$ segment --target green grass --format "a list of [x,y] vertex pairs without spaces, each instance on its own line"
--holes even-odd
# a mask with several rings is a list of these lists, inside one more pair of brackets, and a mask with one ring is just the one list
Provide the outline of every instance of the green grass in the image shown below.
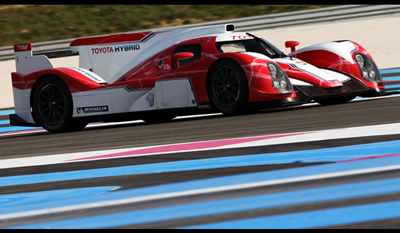
[[330,5],[25,5],[21,6],[17,5],[0,5],[0,46],[9,46],[17,43],[40,42],[98,35],[132,31],[204,22],[244,17],[277,13],[326,7]]

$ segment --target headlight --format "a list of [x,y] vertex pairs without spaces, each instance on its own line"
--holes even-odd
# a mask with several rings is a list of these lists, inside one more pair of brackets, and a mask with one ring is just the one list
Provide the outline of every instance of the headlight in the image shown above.
[[276,68],[274,64],[269,63],[268,65],[269,71],[270,69],[271,76],[276,77],[277,72]]
[[276,89],[280,88],[279,87],[279,82],[277,81],[273,81],[273,87]]
[[376,83],[376,82],[380,82],[383,81],[378,68],[376,65],[370,57],[362,53],[355,53],[354,55],[354,59],[356,62],[359,68],[362,78],[369,82]]
[[274,89],[282,93],[286,93],[294,91],[293,90],[293,88],[286,74],[277,64],[270,62],[267,63],[271,76],[271,83]]
[[368,78],[368,72],[367,71],[363,71],[363,78],[366,79]]
[[358,54],[356,56],[355,54],[355,59],[359,66],[360,67],[364,67],[364,60],[362,56],[363,55]]
[[371,79],[375,79],[376,75],[375,71],[373,70],[372,69],[369,73],[369,76]]
[[281,80],[280,83],[280,87],[284,89],[285,87],[286,89],[287,84],[288,83],[284,80]]

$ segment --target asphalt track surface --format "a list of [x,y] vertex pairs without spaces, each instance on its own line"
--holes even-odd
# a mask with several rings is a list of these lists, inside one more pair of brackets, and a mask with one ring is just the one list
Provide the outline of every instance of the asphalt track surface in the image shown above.
[[[80,132],[66,133],[56,135],[45,132],[23,135],[5,136],[0,139],[0,159],[19,158],[77,152],[157,145],[267,135],[372,125],[400,122],[400,97],[393,97],[381,99],[371,99],[330,106],[311,105],[265,111],[255,114],[227,117],[221,115],[205,116],[174,120],[168,123],[149,125],[141,122],[114,126],[102,126],[86,129]],[[367,181],[373,181],[400,177],[400,170],[386,171],[341,177],[323,178],[315,180],[265,186],[229,191],[163,199],[152,201],[107,207],[100,207],[89,209],[5,220],[0,220],[0,228],[98,215],[173,206],[232,198],[287,192]],[[5,169],[0,169],[0,177],[82,170],[189,160],[211,158],[221,158],[230,156],[317,149],[396,140],[400,140],[400,135],[396,135],[358,137],[353,139],[339,139],[231,149],[164,154],[140,157],[132,157],[63,164],[59,164]],[[0,195],[105,186],[121,186],[118,191],[193,180],[284,169],[329,164],[330,162],[303,163],[298,162],[283,164],[230,167],[202,170],[130,175],[21,185],[1,187]],[[302,203],[280,206],[211,214],[143,223],[114,226],[105,228],[178,228],[227,221],[249,219],[322,210],[332,208],[400,201],[400,191],[307,203]],[[400,228],[400,217],[387,219],[319,227],[322,228]]]
[[319,130],[399,122],[400,112],[400,98],[388,98],[386,99],[371,99],[364,101],[356,101],[340,105],[328,106],[312,105],[264,111],[260,113],[247,115],[226,117],[221,115],[175,120],[168,123],[150,125],[143,123],[139,123],[89,128],[79,132],[65,133],[56,135],[45,132],[27,136],[13,136],[5,137],[0,140],[0,159],[41,155],[98,150],[177,143],[253,136]]

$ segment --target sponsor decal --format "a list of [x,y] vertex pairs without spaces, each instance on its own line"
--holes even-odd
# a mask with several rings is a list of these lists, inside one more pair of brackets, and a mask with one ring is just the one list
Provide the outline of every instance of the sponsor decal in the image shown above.
[[14,50],[15,52],[30,51],[32,50],[31,44],[15,44],[14,46]]
[[234,35],[230,37],[232,37],[232,40],[239,39],[239,40],[253,38],[249,35],[242,35],[236,36],[238,35]]
[[203,40],[201,39],[202,38],[198,39],[198,41],[203,42],[207,42],[207,43],[211,40],[211,36],[210,38],[209,36],[207,40]]
[[16,45],[16,48],[20,50],[27,50],[28,46],[27,44],[23,45]]
[[165,63],[164,61],[164,57],[160,58],[157,64],[157,67],[159,70],[163,69],[167,69],[167,70],[171,69],[171,66],[170,65]]
[[131,51],[140,50],[140,46],[139,44],[135,44],[133,45],[113,46],[109,46],[97,48],[91,48],[92,54],[102,54],[118,52],[126,52]]
[[77,113],[79,114],[86,113],[103,112],[108,112],[109,110],[108,106],[94,106],[90,107],[78,107],[77,109]]
[[88,72],[83,69],[79,68],[69,68],[79,72],[84,75],[93,80],[94,81],[98,82],[99,83],[107,83],[104,80],[97,76],[93,73]]
[[164,65],[164,58],[163,57],[159,59],[158,64],[158,69],[162,69]]
[[146,96],[146,102],[147,100],[151,108],[154,104],[154,94],[150,93]]

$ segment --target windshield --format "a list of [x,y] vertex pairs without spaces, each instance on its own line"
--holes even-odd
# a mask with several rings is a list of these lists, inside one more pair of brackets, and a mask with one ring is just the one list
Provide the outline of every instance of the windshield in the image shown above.
[[264,39],[262,38],[254,37],[254,39],[250,39],[230,41],[217,42],[216,44],[217,48],[220,53],[233,52],[254,52],[263,54],[271,58],[277,58],[286,57],[286,56],[283,52],[273,45]]

